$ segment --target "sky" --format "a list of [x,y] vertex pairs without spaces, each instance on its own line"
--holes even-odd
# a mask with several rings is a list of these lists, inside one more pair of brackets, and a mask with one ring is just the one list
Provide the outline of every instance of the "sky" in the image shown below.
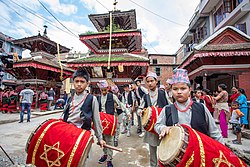
[[[114,0],[0,0],[0,9],[1,13],[0,18],[0,32],[16,39],[37,35],[39,31],[43,33],[44,29],[44,25],[48,25],[47,32],[50,39],[58,43],[71,49],[73,51],[85,53],[89,50],[79,39],[78,35],[90,31],[98,32],[97,31],[87,16],[90,14],[94,14],[107,13],[113,9],[113,4]],[[142,30],[142,45],[147,49],[150,54],[175,54],[180,47],[181,47],[180,40],[188,28],[189,21],[194,13],[196,8],[201,0],[122,0],[118,0],[117,9],[123,11],[134,9],[136,10],[136,14],[137,28]],[[50,12],[66,27],[64,27],[48,12]],[[42,3],[49,11],[42,7]]]

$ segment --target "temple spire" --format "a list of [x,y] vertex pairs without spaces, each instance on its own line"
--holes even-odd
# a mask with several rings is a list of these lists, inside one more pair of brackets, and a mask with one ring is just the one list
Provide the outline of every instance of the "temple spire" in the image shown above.
[[114,4],[113,2],[114,7],[114,11],[116,11],[116,9],[117,11],[116,6],[118,2],[115,0],[114,0]]
[[42,26],[44,27],[44,31],[43,36],[46,37],[47,37],[47,26],[46,25]]

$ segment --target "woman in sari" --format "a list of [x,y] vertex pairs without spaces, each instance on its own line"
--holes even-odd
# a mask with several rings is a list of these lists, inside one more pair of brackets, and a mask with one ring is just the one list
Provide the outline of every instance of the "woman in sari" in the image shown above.
[[215,110],[214,115],[215,121],[220,123],[220,127],[222,132],[222,136],[225,138],[229,137],[228,136],[228,130],[227,121],[229,117],[230,113],[229,113],[228,98],[228,92],[226,91],[227,87],[225,84],[219,84],[218,86],[218,90],[219,94],[215,97],[214,98],[216,101]]
[[248,125],[248,109],[247,100],[244,89],[240,88],[239,89],[239,94],[240,94],[236,100],[239,104],[240,105],[239,107],[240,111],[245,115],[240,118],[242,126],[242,130],[244,130],[245,126]]

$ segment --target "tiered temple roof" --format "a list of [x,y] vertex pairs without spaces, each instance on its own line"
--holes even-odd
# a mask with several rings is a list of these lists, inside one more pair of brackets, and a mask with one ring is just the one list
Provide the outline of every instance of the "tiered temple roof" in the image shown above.
[[[135,10],[124,11],[120,11],[119,10],[115,11],[112,11],[112,16],[114,23],[114,24],[119,25],[119,28],[123,30],[137,29],[136,17],[136,13]],[[93,14],[89,15],[89,18],[97,30],[98,32],[102,32],[106,30],[110,23],[110,15],[109,13],[105,13],[103,14]]]

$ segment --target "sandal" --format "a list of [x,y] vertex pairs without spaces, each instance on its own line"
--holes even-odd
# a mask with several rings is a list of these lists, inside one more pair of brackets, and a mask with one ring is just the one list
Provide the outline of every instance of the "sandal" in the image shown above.
[[242,143],[238,141],[233,141],[233,145],[234,144],[242,145]]
[[234,139],[234,140],[231,141],[233,142],[238,141],[236,140],[238,139]]

